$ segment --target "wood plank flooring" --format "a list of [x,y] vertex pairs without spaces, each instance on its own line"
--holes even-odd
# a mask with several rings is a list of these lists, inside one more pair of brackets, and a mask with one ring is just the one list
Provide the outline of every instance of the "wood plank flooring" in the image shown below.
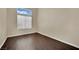
[[32,34],[31,34],[19,36],[8,38],[5,43],[1,49],[2,50],[79,50],[79,49],[69,45],[56,40],[45,36],[38,33],[34,33]]

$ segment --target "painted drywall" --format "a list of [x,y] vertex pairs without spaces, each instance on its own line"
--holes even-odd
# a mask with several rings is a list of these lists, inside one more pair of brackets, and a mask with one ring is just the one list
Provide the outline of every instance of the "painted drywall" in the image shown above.
[[38,29],[39,33],[43,34],[50,37],[54,38],[60,41],[65,42],[69,44],[73,45],[77,47],[79,47],[79,9],[74,9],[76,8],[72,9],[67,8],[69,9],[63,8],[39,8],[38,11]]
[[20,35],[31,33],[38,31],[37,30],[37,9],[36,8],[32,9],[33,14],[31,15],[33,15],[32,18],[32,27],[33,25],[32,29],[25,29],[21,30],[17,29],[17,21],[16,8],[9,8],[7,9],[8,21],[8,37]]
[[7,37],[7,9],[5,8],[0,8],[0,49],[1,47],[4,43]]
[[16,23],[17,19],[16,14],[16,9],[14,8],[7,8],[9,9],[4,8],[0,8],[0,47],[2,46],[6,39],[8,37],[20,35],[31,33],[36,32],[38,32],[45,35],[56,39],[60,41],[65,42],[74,46],[79,47],[79,35],[78,37],[79,33],[78,34],[79,30],[79,25],[78,27],[79,23],[79,11],[78,7],[77,9],[73,8],[75,9],[66,9],[62,8],[64,9],[60,8],[55,9],[53,8],[46,8],[32,9],[33,11],[33,28],[29,30],[25,29],[26,30],[18,30],[17,27],[17,21]]

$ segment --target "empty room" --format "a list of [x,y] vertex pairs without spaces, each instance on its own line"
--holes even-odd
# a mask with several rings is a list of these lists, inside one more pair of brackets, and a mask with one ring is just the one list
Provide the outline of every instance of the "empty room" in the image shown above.
[[0,8],[0,50],[79,50],[79,32],[78,34],[79,30],[79,8]]

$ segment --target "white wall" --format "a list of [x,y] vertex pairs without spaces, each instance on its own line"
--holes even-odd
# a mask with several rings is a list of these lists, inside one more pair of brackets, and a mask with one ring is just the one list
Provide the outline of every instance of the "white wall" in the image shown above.
[[51,9],[47,8],[42,8],[44,9],[40,8],[38,10],[38,28],[39,32],[43,34],[56,39],[60,41],[65,42],[69,44],[73,45],[77,47],[79,47],[79,9],[63,9],[65,8],[61,9],[63,8],[58,9],[50,8]]
[[7,37],[7,9],[5,8],[0,8],[0,49],[1,47],[4,43]]
[[37,9],[36,8],[32,9],[33,13],[33,20],[32,18],[33,22],[32,25],[33,23],[32,27],[33,25],[33,28],[29,30],[29,29],[22,30],[18,30],[17,27],[17,22],[16,9],[14,8],[8,8],[8,12],[7,10],[8,16],[8,37],[20,35],[31,33],[38,31],[37,30]]

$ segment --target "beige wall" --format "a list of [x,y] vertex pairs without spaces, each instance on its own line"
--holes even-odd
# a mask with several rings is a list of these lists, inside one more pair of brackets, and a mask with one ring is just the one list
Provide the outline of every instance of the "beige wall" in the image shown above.
[[79,33],[78,33],[79,31],[79,9],[58,9],[60,8],[56,9],[50,8],[51,9],[47,8],[41,8],[43,9],[39,8],[37,11],[37,9],[33,9],[33,28],[30,30],[19,30],[17,29],[17,25],[16,20],[17,22],[16,15],[16,9],[14,8],[7,8],[9,9],[4,8],[0,8],[0,48],[5,41],[7,37],[8,35],[8,37],[13,36],[25,34],[30,33],[37,32],[37,31],[41,33],[50,37],[55,38],[60,41],[65,42],[69,44],[73,45],[77,47],[79,47],[79,35],[78,37]]
[[1,47],[5,41],[7,37],[7,9],[5,8],[0,8],[0,49]]
[[33,13],[33,23],[32,21],[33,26],[32,24],[33,28],[29,30],[29,29],[22,30],[18,30],[17,27],[17,22],[16,9],[14,8],[8,8],[8,12],[7,10],[8,16],[7,14],[8,18],[8,37],[19,35],[30,33],[36,32],[37,30],[37,9],[33,8],[35,9],[32,9]]
[[79,9],[63,9],[65,8],[61,9],[55,9],[51,8],[53,9],[49,8],[51,9],[47,8],[42,8],[44,9],[39,8],[38,11],[38,26],[39,32],[43,34],[56,39],[63,42],[73,45],[77,47],[79,47]]

